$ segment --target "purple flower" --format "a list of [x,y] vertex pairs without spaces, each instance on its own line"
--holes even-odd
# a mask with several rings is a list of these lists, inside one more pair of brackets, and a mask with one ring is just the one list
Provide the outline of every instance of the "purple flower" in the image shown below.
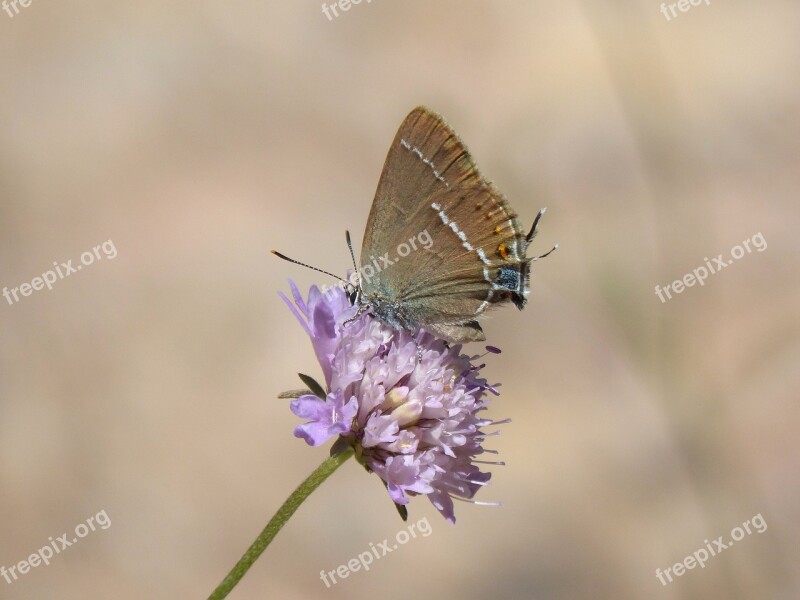
[[339,434],[354,446],[359,461],[383,480],[393,501],[401,506],[407,504],[410,496],[424,493],[447,520],[454,523],[453,498],[470,500],[491,477],[476,466],[474,458],[487,451],[481,447],[486,434],[480,429],[497,422],[477,416],[487,406],[486,391],[498,392],[477,374],[484,365],[474,366],[458,345],[453,347],[423,331],[414,338],[408,331],[395,329],[366,313],[343,325],[357,313],[342,288],[334,287],[323,293],[313,285],[306,304],[294,283],[290,281],[295,303],[280,294],[310,336],[325,377],[327,396],[324,400],[314,395],[303,395],[290,403],[294,414],[309,421],[295,429],[295,435],[316,446]]

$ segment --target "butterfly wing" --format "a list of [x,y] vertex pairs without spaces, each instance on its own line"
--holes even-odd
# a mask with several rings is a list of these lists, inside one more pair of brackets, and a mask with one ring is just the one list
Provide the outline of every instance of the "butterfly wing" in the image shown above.
[[367,264],[372,256],[376,257],[393,251],[401,240],[392,234],[434,193],[450,188],[480,183],[481,177],[477,168],[462,142],[440,116],[423,107],[416,107],[403,121],[389,150],[368,219],[362,244],[361,264]]
[[[401,125],[389,151],[369,217],[362,246],[361,265],[378,264],[379,256],[383,267],[363,280],[363,295],[400,308],[402,321],[424,327],[440,337],[456,342],[485,339],[476,319],[491,305],[511,299],[521,308],[525,301],[529,260],[524,256],[528,241],[512,209],[491,183],[482,177],[463,143],[439,116],[419,106],[409,114]],[[398,256],[401,244],[413,255]]]

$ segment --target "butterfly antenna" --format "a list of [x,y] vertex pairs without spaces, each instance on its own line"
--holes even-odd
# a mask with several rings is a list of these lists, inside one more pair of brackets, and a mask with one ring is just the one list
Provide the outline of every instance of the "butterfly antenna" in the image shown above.
[[356,272],[358,280],[358,286],[360,290],[362,286],[361,274],[359,270],[355,259],[350,235],[349,230],[346,230],[346,239],[347,245],[349,249],[355,272]]
[[312,266],[288,257],[279,252],[275,250],[270,251],[278,257],[286,261],[317,271],[335,278],[341,281],[346,284],[349,284],[346,280],[336,275],[329,272]]

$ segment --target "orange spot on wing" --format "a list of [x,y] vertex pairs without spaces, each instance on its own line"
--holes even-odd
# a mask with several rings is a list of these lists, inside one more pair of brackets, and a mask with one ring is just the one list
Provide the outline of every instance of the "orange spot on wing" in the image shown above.
[[508,253],[505,244],[501,243],[498,247],[498,252],[504,260],[508,260]]

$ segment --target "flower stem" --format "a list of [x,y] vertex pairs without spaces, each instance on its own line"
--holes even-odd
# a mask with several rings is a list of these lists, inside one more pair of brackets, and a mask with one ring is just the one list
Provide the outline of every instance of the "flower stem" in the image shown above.
[[271,542],[275,536],[308,496],[340,466],[353,455],[353,449],[349,448],[340,454],[328,458],[304,481],[299,485],[278,510],[263,530],[240,559],[207,600],[220,600],[225,599]]

